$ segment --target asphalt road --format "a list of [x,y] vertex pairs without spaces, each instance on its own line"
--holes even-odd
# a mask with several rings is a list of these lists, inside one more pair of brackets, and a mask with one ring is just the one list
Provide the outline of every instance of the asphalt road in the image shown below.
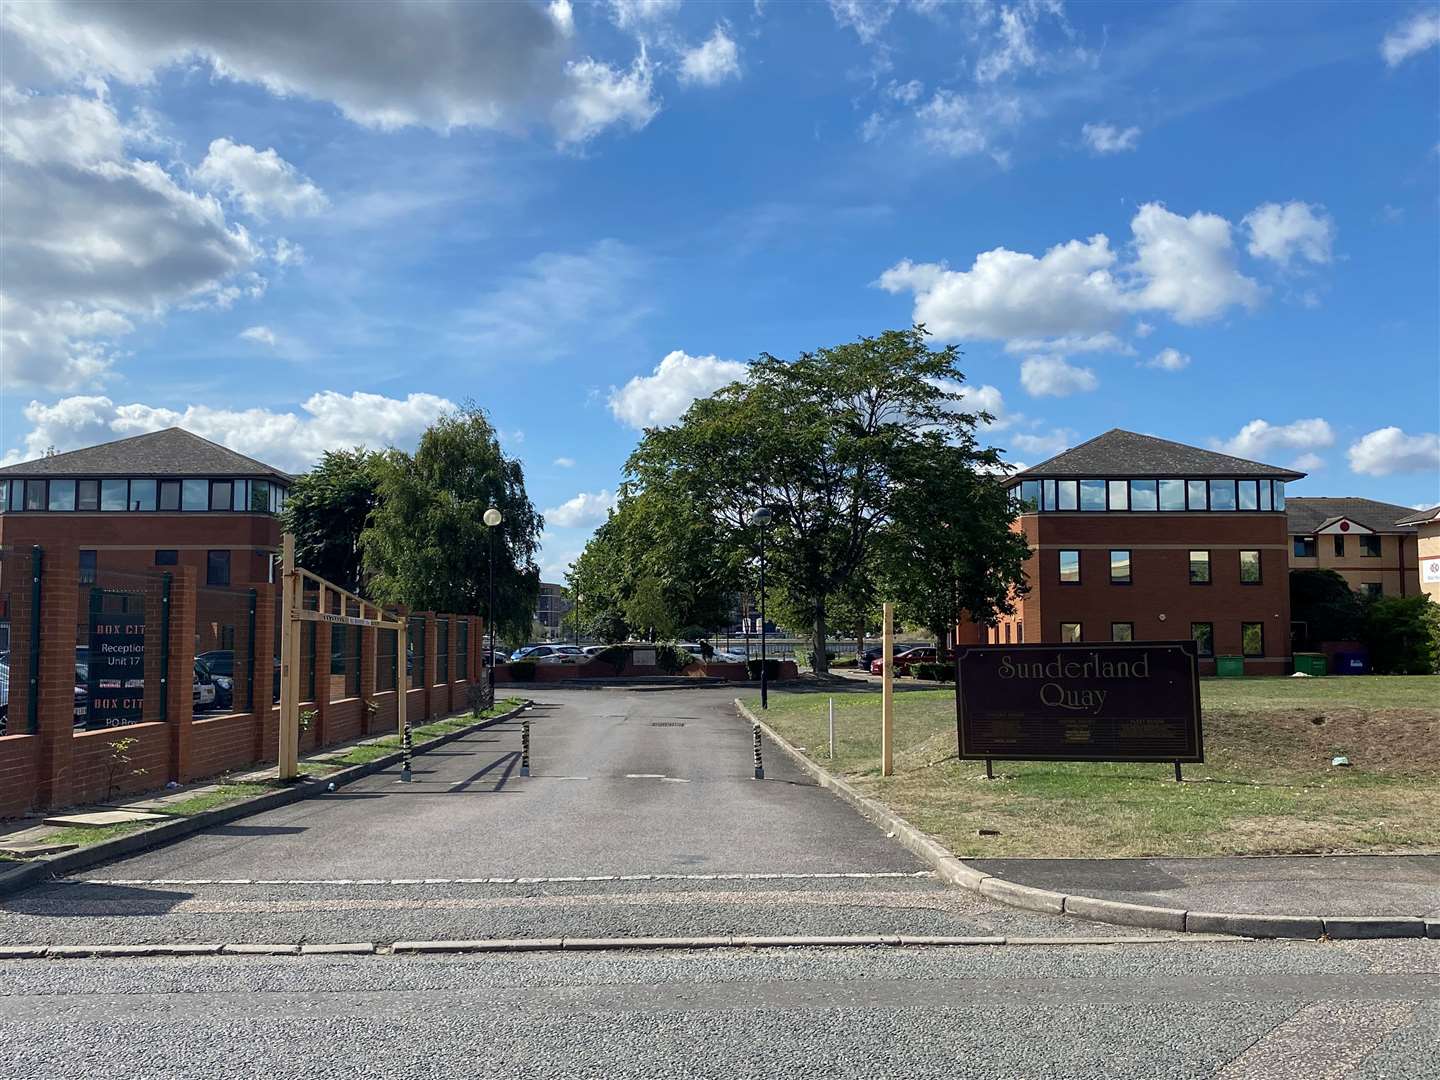
[[[36,1077],[588,1076],[623,1077],[1220,1077],[1226,1080],[1432,1077],[1440,1029],[1440,942],[1189,942],[1128,945],[1061,944],[937,949],[719,950],[434,956],[244,957],[0,961],[0,1080]],[[766,781],[751,780],[751,736],[722,693],[535,690],[531,778],[518,777],[519,724],[500,725],[417,759],[416,783],[405,787],[393,772],[24,893],[0,903],[0,943],[306,942],[498,937],[905,933],[1066,937],[1115,934],[1116,928],[1017,911],[939,884],[906,852],[768,752]]]

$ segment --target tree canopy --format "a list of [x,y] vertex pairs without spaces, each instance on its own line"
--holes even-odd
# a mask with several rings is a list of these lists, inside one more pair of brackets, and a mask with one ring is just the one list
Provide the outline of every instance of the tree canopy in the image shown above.
[[313,469],[297,478],[288,491],[281,527],[295,536],[297,563],[313,572],[356,593],[364,594],[365,586],[360,538],[377,503],[377,465],[382,455],[359,446],[352,450],[327,450]]

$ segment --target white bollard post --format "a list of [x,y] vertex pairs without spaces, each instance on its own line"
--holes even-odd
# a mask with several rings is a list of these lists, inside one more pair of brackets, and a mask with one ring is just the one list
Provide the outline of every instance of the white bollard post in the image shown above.
[[829,700],[828,741],[829,759],[833,761],[835,754],[834,721],[834,705],[832,696]]

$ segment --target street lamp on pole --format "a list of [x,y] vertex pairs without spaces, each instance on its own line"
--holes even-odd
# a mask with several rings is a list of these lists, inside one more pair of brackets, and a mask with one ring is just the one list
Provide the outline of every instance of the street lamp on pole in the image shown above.
[[494,555],[494,534],[503,519],[501,512],[493,505],[484,512],[482,519],[487,528],[488,546],[488,595],[487,618],[489,633],[489,651],[488,680],[489,694],[492,707],[494,702],[495,668],[495,582]]
[[766,598],[765,587],[766,557],[765,542],[767,528],[773,518],[773,513],[768,507],[762,506],[751,514],[750,521],[760,527],[760,562],[759,585],[761,668],[761,709],[768,709],[768,675],[765,603]]

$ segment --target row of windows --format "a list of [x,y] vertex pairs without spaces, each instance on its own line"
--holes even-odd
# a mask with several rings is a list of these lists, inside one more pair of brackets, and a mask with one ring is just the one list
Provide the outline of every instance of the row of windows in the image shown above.
[[223,479],[153,479],[143,478],[65,479],[0,481],[0,507],[15,511],[224,511],[278,514],[285,504],[285,487],[265,480]]
[[[1318,553],[1318,538],[1314,536],[1295,536],[1293,542],[1294,556],[1300,558],[1316,558]],[[1359,535],[1354,538],[1359,541],[1359,553],[1361,557],[1377,558],[1381,556],[1382,538],[1378,535]],[[1346,555],[1346,536],[1341,534],[1332,534],[1334,556],[1342,557]]]
[[[1242,654],[1247,657],[1263,657],[1265,653],[1264,644],[1264,623],[1257,621],[1240,622],[1241,632]],[[1191,638],[1197,643],[1199,655],[1205,657],[1214,657],[1214,624],[1210,622],[1192,622],[1191,627]],[[1061,622],[1060,627],[1060,641],[1067,644],[1085,641],[1083,624],[1079,622]],[[1115,622],[1110,624],[1110,641],[1135,641],[1133,622]]]
[[[1109,579],[1111,584],[1128,585],[1132,583],[1132,555],[1129,549],[1112,549],[1109,553]],[[1059,553],[1059,583],[1069,585],[1082,584],[1081,565],[1081,551],[1072,549],[1061,549]],[[1239,580],[1241,584],[1257,585],[1262,583],[1261,554],[1259,550],[1240,550],[1239,555]],[[1189,580],[1191,584],[1208,584],[1212,582],[1211,552],[1207,550],[1190,550],[1189,555]]]
[[[206,584],[212,586],[229,586],[231,582],[231,552],[227,550],[212,550],[207,552]],[[86,585],[95,584],[98,567],[98,552],[94,550],[80,550],[79,555],[79,584]],[[155,566],[173,566],[179,563],[178,549],[156,549],[154,559]]]
[[1013,488],[1021,512],[1065,511],[1283,511],[1285,507],[1284,481],[1241,479],[1174,479],[1089,480],[1024,480]]

